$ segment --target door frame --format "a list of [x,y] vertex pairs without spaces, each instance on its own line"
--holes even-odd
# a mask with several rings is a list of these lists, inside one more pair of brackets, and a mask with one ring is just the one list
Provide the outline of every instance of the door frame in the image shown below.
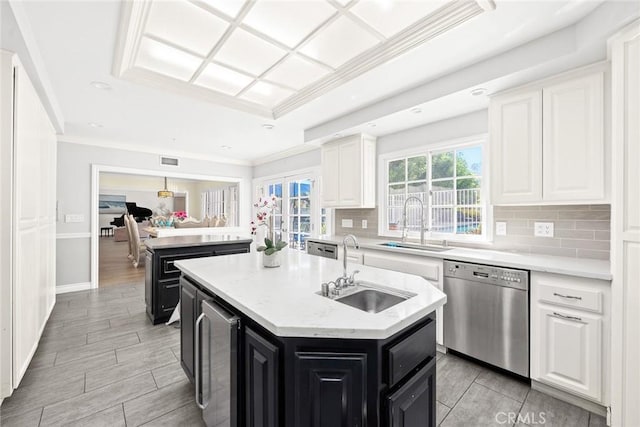
[[[198,180],[203,181],[218,181],[238,184],[238,190],[240,195],[250,191],[247,184],[247,180],[237,177],[214,176],[167,171],[123,167],[97,164],[92,164],[91,180],[90,235],[91,244],[90,257],[91,261],[90,266],[90,272],[91,276],[90,289],[96,289],[99,285],[99,218],[98,201],[100,190],[99,186],[100,178],[100,173],[104,172],[137,175],[166,177]],[[250,210],[248,206],[244,206],[240,199],[239,204],[239,209],[240,225],[237,227],[220,227],[221,231],[233,233],[240,233],[249,229],[242,226],[243,223],[242,218],[249,218],[250,214]]]
[[[254,178],[252,181],[253,194],[254,202],[261,196],[260,191],[264,189],[267,185],[277,182],[282,182],[283,186],[287,186],[287,188],[283,188],[283,196],[288,193],[288,183],[293,180],[309,178],[312,180],[315,192],[312,196],[312,223],[316,228],[310,232],[312,237],[320,234],[319,229],[321,218],[321,208],[322,177],[320,165],[315,167],[300,169],[289,171],[283,173]],[[286,216],[287,220],[286,226],[288,231],[289,224],[288,221],[288,205],[286,209],[283,201],[283,223]],[[331,213],[328,228],[328,235],[333,229],[333,216]],[[252,208],[252,219],[255,215],[255,212]]]

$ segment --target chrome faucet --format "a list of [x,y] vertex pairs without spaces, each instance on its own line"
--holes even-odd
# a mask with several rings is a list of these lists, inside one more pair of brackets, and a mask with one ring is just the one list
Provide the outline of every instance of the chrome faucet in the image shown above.
[[356,237],[352,234],[344,235],[343,242],[343,276],[339,279],[341,279],[342,285],[347,285],[352,284],[355,273],[350,277],[347,271],[347,250],[348,246],[347,244],[350,239],[353,243],[355,249],[359,249],[359,243]]
[[419,198],[415,196],[410,196],[405,200],[403,210],[403,223],[402,238],[402,242],[406,242],[408,229],[407,224],[407,206],[409,201],[413,199],[417,200],[420,204],[421,210],[421,215],[420,238],[420,244],[425,246],[425,234],[426,226],[425,228],[424,209],[424,205],[423,201]]

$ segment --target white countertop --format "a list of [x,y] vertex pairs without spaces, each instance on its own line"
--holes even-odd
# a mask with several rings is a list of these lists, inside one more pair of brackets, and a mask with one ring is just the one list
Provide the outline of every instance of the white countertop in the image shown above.
[[[481,249],[472,249],[455,247],[450,250],[442,252],[436,252],[414,249],[386,247],[379,244],[392,240],[388,239],[358,238],[361,248],[385,251],[398,254],[414,255],[499,266],[581,277],[605,280],[612,280],[610,261],[555,256],[536,254],[529,254]],[[328,242],[342,244],[342,236],[322,236],[315,238],[310,238],[309,241]]]
[[360,280],[376,283],[391,288],[418,294],[380,313],[368,313],[317,294],[323,282],[333,280],[342,275],[342,262],[310,255],[286,248],[282,254],[282,266],[277,268],[263,268],[262,263],[262,253],[253,253],[177,261],[175,265],[186,274],[277,336],[286,337],[307,337],[361,339],[385,339],[407,327],[435,310],[446,302],[446,296],[428,281],[417,276],[370,267],[349,265],[349,273],[357,268],[360,272],[356,277]]

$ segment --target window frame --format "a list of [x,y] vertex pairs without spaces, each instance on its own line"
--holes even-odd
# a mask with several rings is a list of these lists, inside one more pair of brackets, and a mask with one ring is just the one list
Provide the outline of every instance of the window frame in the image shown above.
[[[482,235],[446,233],[427,231],[425,235],[427,239],[469,242],[478,242],[485,243],[491,241],[492,233],[493,209],[488,200],[490,185],[489,168],[490,154],[487,134],[481,134],[452,140],[446,140],[419,146],[408,149],[391,152],[380,155],[378,161],[378,236],[402,238],[402,229],[392,230],[388,228],[387,212],[388,208],[388,187],[394,183],[389,183],[389,171],[388,166],[390,162],[417,156],[427,156],[427,191],[432,191],[432,155],[479,145],[482,149],[482,162],[480,196],[482,201],[483,214]],[[431,195],[425,209],[425,220],[430,227],[432,217]],[[419,231],[408,230],[407,237],[411,239],[419,239],[420,235]],[[408,183],[409,176],[405,176],[404,185]],[[456,181],[455,173],[451,179]]]

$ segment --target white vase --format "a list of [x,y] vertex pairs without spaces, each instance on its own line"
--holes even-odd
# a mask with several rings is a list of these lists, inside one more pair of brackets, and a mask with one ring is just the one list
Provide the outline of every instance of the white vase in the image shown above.
[[277,251],[270,255],[268,255],[263,252],[263,266],[267,268],[272,268],[279,267],[281,264],[281,251]]

